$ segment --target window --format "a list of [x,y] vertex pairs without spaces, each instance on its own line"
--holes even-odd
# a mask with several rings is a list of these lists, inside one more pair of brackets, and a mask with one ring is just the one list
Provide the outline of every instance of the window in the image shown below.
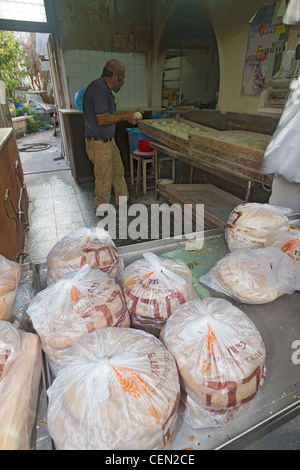
[[46,23],[47,21],[46,13],[44,4],[44,0],[0,0],[0,19],[14,20],[18,21],[22,21],[41,22]]

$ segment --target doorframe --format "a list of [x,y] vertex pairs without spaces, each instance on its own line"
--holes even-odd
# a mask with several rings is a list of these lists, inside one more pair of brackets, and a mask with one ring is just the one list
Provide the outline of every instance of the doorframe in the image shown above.
[[[59,32],[57,31],[55,19],[56,12],[52,0],[44,0],[47,22],[38,22],[14,20],[4,19],[0,19],[0,30],[42,33],[49,34],[51,45],[52,60],[50,62],[50,70],[53,78],[56,74],[56,81],[60,83],[56,88],[55,93],[59,93],[55,97],[58,103],[61,108],[69,108],[69,98],[66,85],[66,77],[63,58],[59,40]],[[52,70],[51,68],[55,63],[55,67]]]

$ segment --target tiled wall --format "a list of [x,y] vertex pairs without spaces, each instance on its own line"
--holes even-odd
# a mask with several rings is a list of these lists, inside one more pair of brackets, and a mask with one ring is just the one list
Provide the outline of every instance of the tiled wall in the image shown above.
[[148,74],[146,64],[146,56],[138,53],[131,53],[127,54],[98,51],[76,50],[67,50],[64,54],[64,59],[71,104],[73,109],[75,108],[74,98],[77,91],[85,87],[93,80],[100,77],[104,65],[109,59],[114,58],[122,61],[126,68],[125,83],[119,93],[115,95],[118,109],[135,108],[139,107],[144,108],[149,106],[148,87]]

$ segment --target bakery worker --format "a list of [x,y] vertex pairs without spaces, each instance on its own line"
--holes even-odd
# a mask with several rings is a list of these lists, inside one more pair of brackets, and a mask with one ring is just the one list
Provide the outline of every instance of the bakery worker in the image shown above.
[[134,125],[139,121],[134,116],[135,111],[117,112],[113,92],[118,93],[124,83],[125,77],[125,66],[119,61],[115,59],[111,59],[105,65],[101,77],[96,79],[89,84],[85,91],[83,98],[83,113],[84,117],[86,150],[89,158],[94,165],[95,185],[95,211],[99,205],[105,205],[110,203],[112,187],[115,194],[115,204],[118,205],[120,195],[128,198],[128,190],[124,175],[124,168],[120,153],[114,139],[116,124],[122,121],[128,121]]

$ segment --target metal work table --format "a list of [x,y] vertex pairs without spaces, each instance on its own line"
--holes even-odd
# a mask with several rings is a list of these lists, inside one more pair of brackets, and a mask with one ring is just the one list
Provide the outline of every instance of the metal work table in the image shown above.
[[252,320],[260,332],[265,343],[267,354],[266,366],[268,374],[266,384],[255,399],[228,424],[218,428],[193,429],[179,418],[175,437],[173,442],[172,449],[208,449],[243,448],[294,417],[300,414],[300,384],[299,365],[292,364],[291,357],[293,353],[292,345],[293,341],[300,338],[300,291],[290,295],[282,296],[272,303],[261,305],[242,304],[234,301],[226,296],[203,287],[198,281],[199,277],[206,272],[220,259],[228,253],[223,230],[212,230],[204,232],[204,244],[203,249],[189,252],[189,242],[174,240],[163,240],[153,241],[119,249],[119,253],[126,265],[141,257],[145,251],[150,251],[160,256],[168,257],[192,265],[196,260],[199,264],[194,266],[192,271],[194,287],[201,298],[208,296],[219,297],[226,299],[239,308]]
[[[118,248],[119,256],[123,259],[125,266],[142,257],[144,252],[152,252],[157,255],[183,262],[191,267],[194,286],[200,298],[211,296],[224,298],[242,310],[254,323],[261,334],[267,351],[266,367],[267,371],[267,379],[264,387],[246,409],[239,412],[235,418],[227,424],[217,428],[192,429],[179,415],[177,427],[171,450],[238,449],[243,448],[300,414],[300,394],[299,365],[292,363],[292,345],[295,340],[300,339],[300,291],[290,295],[285,295],[268,304],[260,305],[240,304],[225,296],[201,285],[198,281],[200,276],[206,273],[220,259],[228,253],[223,229],[217,229],[196,234],[199,239],[201,235],[204,239],[203,247],[195,247],[193,241],[173,239],[156,240]],[[42,388],[35,433],[35,447],[40,450],[47,450],[52,448],[52,442],[47,432],[46,417],[47,410],[46,389],[51,384],[51,378],[46,361]],[[46,287],[46,264],[31,266],[33,279],[34,293]],[[290,222],[300,228],[300,216],[295,219]]]

